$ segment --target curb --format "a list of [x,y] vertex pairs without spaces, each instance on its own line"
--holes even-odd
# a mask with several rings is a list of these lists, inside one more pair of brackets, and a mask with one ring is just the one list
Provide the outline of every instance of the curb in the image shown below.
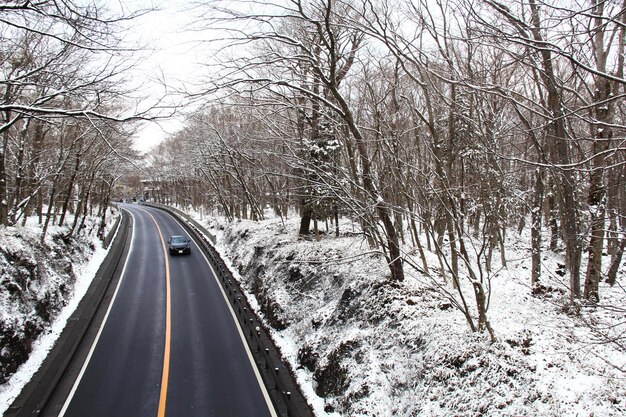
[[130,216],[123,211],[119,228],[108,254],[103,261],[90,286],[44,361],[33,377],[6,411],[3,417],[12,417],[43,416],[51,405],[52,400],[68,370],[69,366],[78,353],[81,344],[85,338],[110,287],[122,258],[128,237],[128,230],[130,226]]

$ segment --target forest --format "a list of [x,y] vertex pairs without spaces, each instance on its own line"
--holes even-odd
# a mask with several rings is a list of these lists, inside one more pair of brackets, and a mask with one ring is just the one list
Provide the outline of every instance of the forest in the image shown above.
[[[140,111],[130,89],[129,72],[137,63],[130,58],[140,51],[124,41],[128,23],[147,12],[142,10],[130,12],[108,10],[100,4],[69,1],[16,1],[0,1],[0,344],[0,393],[6,394],[10,378],[29,357],[38,340],[50,334],[55,321],[67,305],[80,298],[77,283],[85,281],[84,266],[99,250],[114,221],[113,211],[108,208],[115,184],[132,169],[140,154],[133,148],[132,136],[141,120],[150,119],[151,104]],[[1,414],[7,405],[0,399]]]
[[[251,1],[209,3],[196,28],[222,28],[222,36],[207,43],[217,51],[206,65],[210,72],[198,93],[200,108],[186,119],[185,127],[152,152],[150,161],[154,200],[185,206],[211,208],[229,219],[263,220],[269,207],[277,217],[288,216],[293,208],[300,217],[300,236],[340,235],[339,218],[348,217],[358,224],[371,249],[384,253],[391,281],[402,281],[408,271],[426,274],[459,292],[452,297],[473,331],[493,333],[487,314],[493,258],[499,255],[502,266],[507,264],[507,236],[530,229],[532,266],[528,278],[529,285],[541,285],[543,253],[563,253],[564,263],[558,273],[568,277],[568,309],[575,312],[581,304],[601,301],[600,280],[615,284],[626,244],[625,73],[626,2],[622,1],[521,2],[471,1],[293,1],[274,3]],[[474,294],[463,294],[460,280],[470,280]],[[437,254],[437,264],[427,263],[426,250]]]
[[69,214],[77,213],[65,238],[69,239],[84,226],[87,215],[96,215],[102,219],[98,234],[102,234],[107,210],[114,184],[125,175],[140,155],[133,148],[132,135],[137,126],[137,121],[150,118],[150,109],[138,110],[135,97],[130,94],[129,72],[137,63],[128,57],[140,53],[123,40],[127,23],[147,12],[120,13],[108,10],[100,5],[68,1],[2,1],[0,5],[0,83],[1,91],[0,118],[0,226],[24,225],[30,216],[35,216],[42,226],[41,241],[45,239],[49,224],[64,225]]
[[[163,7],[150,1],[148,7],[96,0],[0,0],[0,234],[7,247],[0,287],[3,306],[22,303],[19,316],[1,309],[3,383],[28,356],[34,337],[42,333],[66,302],[77,274],[61,255],[49,283],[34,273],[43,258],[69,247],[83,263],[95,248],[90,235],[102,236],[113,212],[107,208],[112,201],[133,196],[200,214],[214,230],[239,277],[282,346],[311,398],[322,399],[316,414],[343,412],[347,415],[472,415],[534,412],[538,415],[589,415],[590,409],[616,416],[623,411],[624,296],[626,233],[626,0],[196,0],[184,5],[195,41],[180,48],[196,56],[199,66],[186,80],[148,79],[138,68],[155,50],[137,40],[136,22]],[[138,150],[135,140],[144,123],[183,116],[183,126],[145,154]],[[16,235],[22,252],[8,253]]]

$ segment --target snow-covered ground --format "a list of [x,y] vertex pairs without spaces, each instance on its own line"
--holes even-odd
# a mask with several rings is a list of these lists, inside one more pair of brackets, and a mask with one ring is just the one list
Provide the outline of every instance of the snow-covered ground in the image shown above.
[[[529,235],[510,237],[507,246],[507,268],[494,264],[488,316],[498,340],[493,344],[485,333],[472,333],[463,315],[450,302],[433,280],[407,268],[408,277],[403,283],[392,283],[383,257],[372,253],[366,242],[354,233],[352,224],[342,224],[343,236],[304,240],[297,237],[298,218],[285,221],[274,219],[260,222],[238,221],[230,224],[216,219],[203,221],[218,238],[218,248],[232,263],[233,271],[262,312],[286,358],[295,370],[303,389],[320,416],[626,416],[626,353],[623,348],[626,337],[626,270],[621,267],[618,283],[613,289],[602,283],[600,305],[582,308],[581,316],[568,315],[562,307],[567,304],[566,279],[557,274],[561,255],[545,252],[541,288],[531,289]],[[463,288],[469,303],[473,300],[470,283],[463,281]],[[426,253],[430,267],[438,266],[435,255]],[[619,344],[609,342],[617,336]]]
[[[44,243],[40,244],[41,228],[33,217],[23,226],[0,228],[0,325],[2,329],[2,373],[7,376],[18,365],[17,371],[4,384],[0,384],[0,416],[4,413],[41,365],[85,293],[108,251],[103,249],[96,232],[99,219],[88,219],[83,233],[67,242],[60,237],[69,230],[66,226],[50,226]],[[108,225],[112,226],[115,216],[111,215]]]
[[[616,287],[601,286],[599,306],[582,308],[581,316],[568,315],[563,309],[567,297],[565,280],[557,273],[561,255],[546,252],[542,280],[542,291],[530,287],[529,236],[509,237],[506,269],[495,265],[488,314],[498,341],[492,344],[486,334],[472,333],[461,313],[452,306],[446,296],[431,279],[407,268],[407,280],[391,284],[384,258],[371,250],[353,225],[343,224],[340,238],[322,236],[319,240],[298,239],[298,219],[227,222],[207,217],[200,219],[218,238],[218,247],[248,292],[252,305],[261,311],[286,359],[290,362],[318,416],[626,416],[626,353],[623,348],[626,329],[626,267],[622,266]],[[24,228],[8,228],[0,231],[0,248],[10,248],[14,262],[3,264],[0,318],[5,324],[41,320],[43,309],[17,307],[6,288],[14,277],[30,277],[26,265],[39,264],[41,279],[26,281],[29,297],[59,291],[61,303],[51,308],[51,322],[34,345],[29,359],[0,390],[0,411],[1,415],[39,366],[90,283],[106,253],[94,240],[86,240],[69,252],[52,229],[43,249],[48,253],[36,252],[38,235],[35,225]],[[438,266],[435,255],[426,253],[430,267]],[[468,300],[472,300],[469,283],[463,281]],[[56,266],[48,266],[48,257]],[[13,273],[21,267],[23,274]]]

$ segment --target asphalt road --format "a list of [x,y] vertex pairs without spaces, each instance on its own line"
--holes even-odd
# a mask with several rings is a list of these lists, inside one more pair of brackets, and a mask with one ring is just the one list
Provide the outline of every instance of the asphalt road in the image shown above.
[[137,205],[121,205],[133,215],[132,244],[117,291],[94,344],[75,384],[60,413],[64,417],[153,417],[187,417],[200,416],[241,417],[263,417],[276,415],[231,311],[206,259],[194,243],[191,255],[171,256],[167,250],[167,238],[172,235],[187,233],[171,216],[159,210]]

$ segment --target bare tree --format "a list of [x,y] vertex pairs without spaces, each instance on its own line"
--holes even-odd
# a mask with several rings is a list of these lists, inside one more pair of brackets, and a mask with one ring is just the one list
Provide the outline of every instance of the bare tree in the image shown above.
[[[238,22],[263,22],[267,25],[257,32],[235,32],[232,44],[237,45],[260,41],[275,45],[273,53],[262,56],[247,57],[229,62],[223,73],[230,73],[216,89],[235,88],[252,85],[256,88],[284,88],[298,92],[313,101],[321,103],[336,114],[345,125],[353,142],[360,167],[358,180],[362,185],[367,204],[380,221],[384,235],[382,242],[393,280],[402,281],[404,275],[397,231],[393,223],[390,206],[379,192],[371,164],[371,157],[364,134],[356,122],[354,110],[347,95],[340,85],[352,66],[363,40],[361,33],[346,26],[346,13],[351,13],[350,9],[338,2],[329,0],[306,3],[295,0],[284,8],[278,8],[268,15],[242,14],[235,9],[219,8],[219,1],[214,4],[223,14],[221,21]],[[310,73],[314,74],[313,85],[303,85],[299,76],[296,80],[284,71],[276,72],[276,63],[282,63],[285,68],[310,68]],[[302,26],[298,33],[306,35],[304,39],[294,38],[292,30],[282,30],[292,25]],[[281,47],[286,45],[298,52],[294,55],[285,55]],[[270,68],[274,71],[259,71]]]
[[[127,14],[105,11],[102,6],[95,3],[80,4],[70,1],[43,0],[35,2],[11,2],[0,5],[0,69],[2,73],[0,111],[0,134],[2,138],[2,146],[0,150],[0,224],[6,224],[14,220],[8,211],[22,202],[19,195],[22,191],[25,150],[24,146],[30,126],[35,126],[39,133],[35,133],[36,137],[47,130],[41,123],[53,125],[63,118],[79,118],[89,123],[96,119],[123,122],[153,117],[147,112],[129,111],[120,104],[126,88],[122,75],[136,63],[126,55],[134,49],[122,44],[123,24],[146,12],[141,10]],[[14,153],[17,157],[16,196],[7,188],[11,180],[7,158]],[[17,144],[16,151],[9,147],[12,142]],[[35,141],[41,143],[41,136]]]
[[[622,6],[614,2],[591,2],[587,5],[556,5],[531,1],[527,4],[517,4],[510,8],[499,2],[485,1],[490,8],[500,14],[510,27],[508,33],[487,23],[484,17],[479,21],[499,36],[528,52],[521,62],[530,67],[539,92],[537,113],[545,120],[545,143],[534,140],[541,155],[540,160],[548,168],[557,191],[561,231],[566,249],[566,263],[570,272],[570,293],[572,302],[581,296],[580,268],[584,244],[581,212],[585,206],[579,192],[579,174],[588,163],[589,188],[586,201],[590,219],[589,258],[584,297],[597,299],[598,284],[601,274],[601,254],[604,243],[606,191],[606,169],[611,166],[609,158],[613,151],[614,107],[619,101],[619,91],[624,84],[623,69],[623,46],[618,39],[623,36],[623,27],[620,23]],[[579,81],[581,88],[577,93],[567,85],[574,80]],[[590,147],[580,145],[580,137],[589,138]],[[550,29],[557,26],[568,30],[558,31]],[[587,124],[590,135],[580,128]],[[522,103],[511,96],[516,107]]]

